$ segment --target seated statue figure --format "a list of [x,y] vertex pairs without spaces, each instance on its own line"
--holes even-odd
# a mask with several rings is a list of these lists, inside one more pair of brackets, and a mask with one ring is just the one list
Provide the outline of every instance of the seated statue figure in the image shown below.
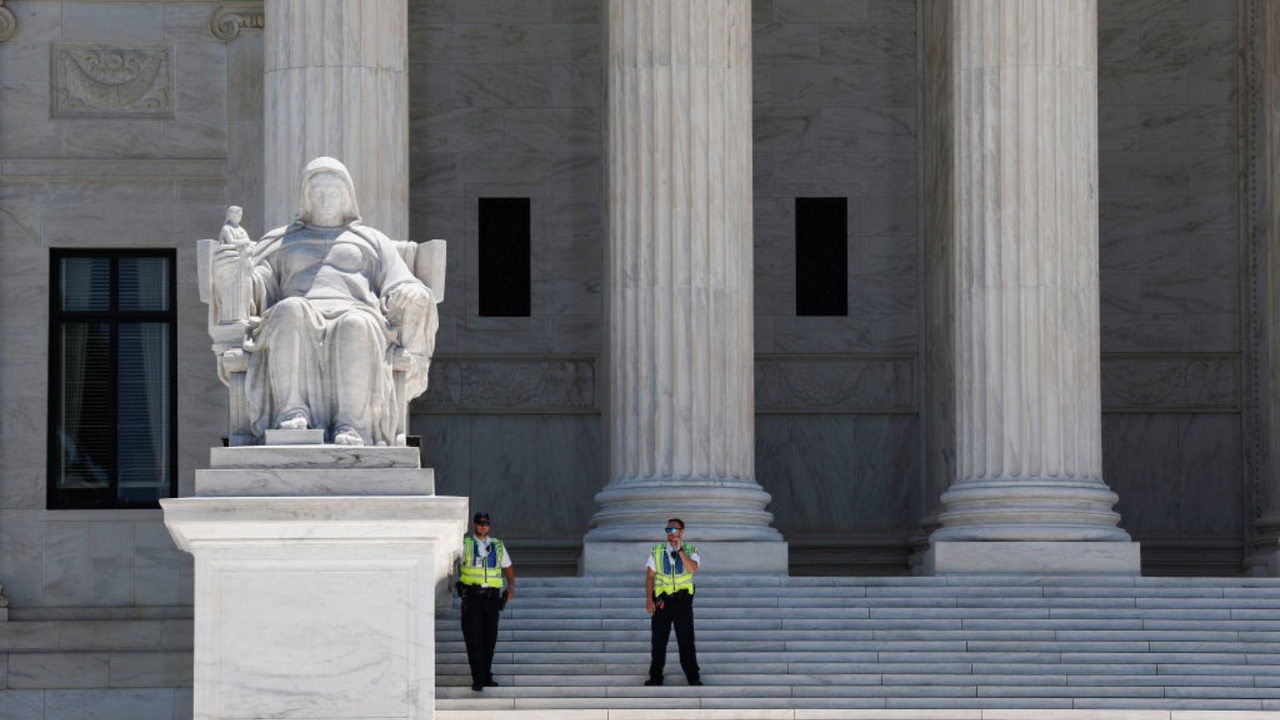
[[[397,243],[361,222],[353,180],[343,163],[323,156],[308,163],[303,172],[298,215],[293,223],[271,231],[253,245],[221,241],[211,251],[212,297],[240,297],[233,305],[245,305],[241,346],[231,350],[243,372],[244,412],[250,433],[258,443],[268,429],[324,429],[326,441],[344,445],[391,445],[403,443],[405,403],[425,390],[437,324],[436,295],[416,274],[403,254],[412,243]],[[394,373],[403,372],[405,381],[399,388]]]

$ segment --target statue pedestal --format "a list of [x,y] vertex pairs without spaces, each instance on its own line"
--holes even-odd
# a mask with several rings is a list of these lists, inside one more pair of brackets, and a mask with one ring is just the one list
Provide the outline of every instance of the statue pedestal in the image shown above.
[[418,468],[417,450],[410,448],[345,448],[326,446],[214,448],[212,470],[197,472],[197,497],[162,501],[166,524],[179,546],[195,556],[195,633],[194,720],[233,718],[398,718],[428,720],[434,717],[434,623],[436,599],[447,597],[452,560],[466,528],[467,498],[432,496],[431,471]]

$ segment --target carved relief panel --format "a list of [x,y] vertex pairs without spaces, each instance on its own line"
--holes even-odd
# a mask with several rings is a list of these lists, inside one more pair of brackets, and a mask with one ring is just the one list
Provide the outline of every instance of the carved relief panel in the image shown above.
[[57,117],[173,117],[175,112],[173,46],[169,44],[109,45],[90,43],[54,43],[52,47],[52,116]]

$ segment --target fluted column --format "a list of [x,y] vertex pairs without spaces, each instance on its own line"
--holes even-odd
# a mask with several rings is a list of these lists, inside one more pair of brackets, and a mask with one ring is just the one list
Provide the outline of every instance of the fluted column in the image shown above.
[[[1118,498],[1102,481],[1099,341],[1096,0],[955,0],[952,27],[954,244],[951,252],[954,311],[956,478],[943,497],[942,527],[932,534],[935,571],[994,570],[1136,570],[1137,553],[1112,508]],[[984,544],[939,546],[947,542]]]
[[610,483],[597,497],[599,507],[587,537],[589,570],[593,542],[656,541],[666,520],[676,515],[687,523],[689,540],[773,543],[785,568],[785,549],[765,507],[770,498],[754,480],[753,310],[752,297],[752,101],[750,0],[607,0],[607,229],[608,407],[606,413]]
[[407,0],[267,0],[265,10],[265,155],[267,228],[288,223],[296,211],[301,170],[307,161],[324,154],[344,161],[355,180],[364,221],[396,239],[406,239],[408,227],[408,133]]

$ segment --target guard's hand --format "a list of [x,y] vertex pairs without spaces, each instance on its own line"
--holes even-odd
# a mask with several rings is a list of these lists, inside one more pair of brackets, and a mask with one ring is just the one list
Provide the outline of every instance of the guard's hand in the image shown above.
[[514,595],[514,591],[513,587],[507,587],[505,591],[505,601],[510,602]]
[[651,597],[646,600],[646,609],[648,614],[652,615],[655,613],[656,607],[654,602]]

